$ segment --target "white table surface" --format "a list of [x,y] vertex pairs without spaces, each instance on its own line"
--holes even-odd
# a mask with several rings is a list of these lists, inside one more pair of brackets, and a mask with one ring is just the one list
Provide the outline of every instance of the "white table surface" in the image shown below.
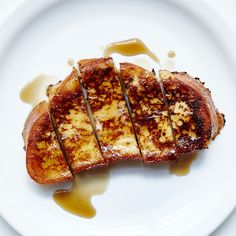
[[[220,16],[228,25],[234,32],[236,35],[236,1],[234,0],[205,0]],[[226,219],[224,223],[215,230],[211,235],[212,236],[235,236],[236,234],[236,209],[235,209],[230,216]],[[8,15],[12,13],[18,5],[22,3],[25,0],[0,0],[0,24],[6,19]],[[19,234],[0,216],[0,235],[7,236],[19,236]]]

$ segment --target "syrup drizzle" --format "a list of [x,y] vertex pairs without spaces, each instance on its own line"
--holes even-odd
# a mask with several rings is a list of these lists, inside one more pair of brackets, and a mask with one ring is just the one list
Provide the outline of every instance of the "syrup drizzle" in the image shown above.
[[103,168],[102,169],[98,169],[86,171],[81,173],[75,177],[72,185],[70,189],[66,190],[58,190],[54,192],[53,197],[56,203],[60,206],[65,210],[75,215],[80,216],[86,218],[93,218],[96,214],[96,210],[91,202],[91,198],[95,195],[100,195],[106,191],[108,183],[109,177],[109,171]]
[[108,57],[112,55],[110,54],[117,53],[126,56],[133,56],[141,54],[147,55],[149,57],[158,64],[160,64],[160,60],[140,39],[136,38],[132,38],[127,40],[116,42],[111,43],[105,47],[103,55],[105,56],[103,57]]

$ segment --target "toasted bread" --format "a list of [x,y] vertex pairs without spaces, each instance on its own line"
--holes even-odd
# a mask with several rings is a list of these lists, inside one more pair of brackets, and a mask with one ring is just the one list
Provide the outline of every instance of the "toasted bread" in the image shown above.
[[109,58],[79,60],[80,76],[75,68],[65,80],[48,88],[49,105],[45,101],[37,105],[30,114],[26,122],[23,133],[26,152],[26,164],[29,175],[37,182],[43,184],[56,183],[72,179],[74,174],[87,169],[107,164],[116,160],[135,159],[143,160],[145,163],[169,161],[178,159],[185,154],[194,152],[208,147],[210,143],[219,134],[225,123],[224,116],[216,109],[212,100],[211,93],[198,79],[190,76],[186,73],[170,72],[163,70],[159,71],[160,82],[153,73],[131,63],[121,63],[119,75],[115,70],[113,60]]
[[118,76],[115,70],[113,60],[110,58],[98,58],[100,59],[79,60],[79,69],[81,74],[83,85],[87,91],[87,95],[95,121],[96,131],[97,132],[101,148],[104,157],[107,162],[114,161],[120,159],[141,159],[140,151],[137,144],[131,121],[126,104],[126,103]]
[[27,170],[31,178],[37,182],[41,184],[49,184],[61,182],[73,179],[72,178],[72,175],[67,165],[66,161],[62,152],[51,123],[47,102],[43,101],[36,106],[31,112],[27,118],[23,132],[23,138],[25,143],[26,155],[26,162]]
[[173,137],[167,110],[163,98],[160,86],[154,75],[150,72],[136,65],[129,63],[120,63],[120,76],[124,83],[129,100],[136,132],[140,148],[145,162],[153,162],[173,160],[177,158],[175,142]]
[[93,130],[88,114],[86,106],[80,86],[78,77],[78,73],[75,68],[70,75],[63,81],[53,87],[49,88],[49,101],[50,109],[55,125],[55,127],[58,131],[59,137],[67,157],[72,170],[76,173],[82,170],[94,167],[98,165],[104,164],[104,160],[100,152],[98,143],[93,132]]

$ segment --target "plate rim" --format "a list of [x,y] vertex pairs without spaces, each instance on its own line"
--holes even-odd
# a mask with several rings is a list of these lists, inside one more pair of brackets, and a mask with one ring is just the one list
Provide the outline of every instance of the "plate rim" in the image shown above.
[[[213,33],[217,36],[217,40],[225,46],[229,60],[234,66],[234,70],[236,73],[236,48],[231,48],[230,46],[233,41],[235,41],[236,37],[232,30],[226,22],[222,19],[221,15],[216,12],[210,5],[210,4],[203,0],[196,1],[180,0],[167,0],[172,3],[175,3],[185,8],[192,13],[199,19],[199,15],[200,16],[206,20],[204,23],[210,26]],[[45,0],[38,1],[24,0],[10,13],[0,25],[0,34],[3,36],[0,40],[0,57],[4,53],[4,49],[9,47],[7,46],[15,33],[25,25],[27,24],[29,19],[33,18],[33,13],[38,13],[42,12],[44,8],[47,8],[51,5],[57,4],[66,0],[53,0],[49,1]],[[232,195],[230,204],[225,205],[221,212],[220,216],[214,217],[214,219],[209,223],[207,228],[202,228],[201,231],[199,230],[200,235],[209,235],[219,227],[227,218],[236,207],[236,203],[235,199],[236,193],[235,189],[235,195]],[[0,213],[1,217],[18,233],[21,235],[28,235],[29,233],[26,228],[19,225],[16,217],[12,217],[7,214],[7,209],[4,210],[1,204]],[[31,14],[29,14],[29,9],[31,10]],[[15,20],[20,19],[22,20]]]

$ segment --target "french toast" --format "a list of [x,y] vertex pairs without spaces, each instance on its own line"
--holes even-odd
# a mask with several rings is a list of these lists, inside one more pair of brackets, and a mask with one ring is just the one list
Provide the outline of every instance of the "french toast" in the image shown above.
[[78,64],[82,79],[83,85],[87,92],[87,97],[94,117],[96,129],[102,152],[104,157],[107,162],[111,162],[120,159],[141,159],[140,151],[137,144],[134,132],[126,103],[119,79],[114,67],[114,64],[112,58],[100,58],[98,59],[80,60]]
[[93,130],[88,114],[86,105],[83,96],[79,81],[78,73],[75,68],[71,73],[65,80],[54,86],[49,87],[48,91],[50,111],[52,115],[58,135],[64,149],[66,156],[73,172],[76,173],[85,169],[91,168],[100,165],[104,164],[104,160],[100,152],[98,143],[93,132]]
[[208,147],[209,143],[213,140],[220,131],[224,125],[224,115],[218,112],[213,103],[210,90],[206,88],[202,82],[198,78],[194,78],[183,72],[171,72],[164,70],[160,70],[159,75],[162,82],[169,107],[170,114],[173,130],[175,136],[178,154],[180,155],[194,152],[194,151],[203,149]]
[[36,106],[31,112],[28,117],[25,123],[24,129],[22,134],[23,136],[26,153],[26,163],[27,169],[29,176],[37,182],[41,184],[49,184],[67,181],[72,179],[72,175],[67,164],[62,151],[61,150],[54,130],[50,118],[49,111],[47,102],[43,101]]
[[134,125],[140,148],[145,162],[151,162],[166,161],[176,159],[177,157],[175,142],[172,133],[170,121],[168,117],[168,111],[165,105],[160,85],[152,73],[136,65],[129,63],[120,63],[120,76],[124,83],[125,88],[129,101],[132,113]]
[[170,161],[178,159],[185,154],[194,152],[208,147],[210,143],[219,134],[225,123],[224,115],[216,109],[212,100],[211,93],[200,80],[182,72],[171,72],[164,70],[159,71],[159,78],[153,73],[131,63],[120,63],[120,72],[116,71],[112,58],[83,59],[78,62],[79,69],[74,68],[70,75],[64,80],[48,88],[49,104],[45,101],[40,103],[33,109],[25,123],[23,134],[26,152],[26,164],[29,175],[37,182],[43,184],[56,183],[73,179],[74,174],[87,169],[108,164],[117,160],[134,159],[142,160],[146,163]]

